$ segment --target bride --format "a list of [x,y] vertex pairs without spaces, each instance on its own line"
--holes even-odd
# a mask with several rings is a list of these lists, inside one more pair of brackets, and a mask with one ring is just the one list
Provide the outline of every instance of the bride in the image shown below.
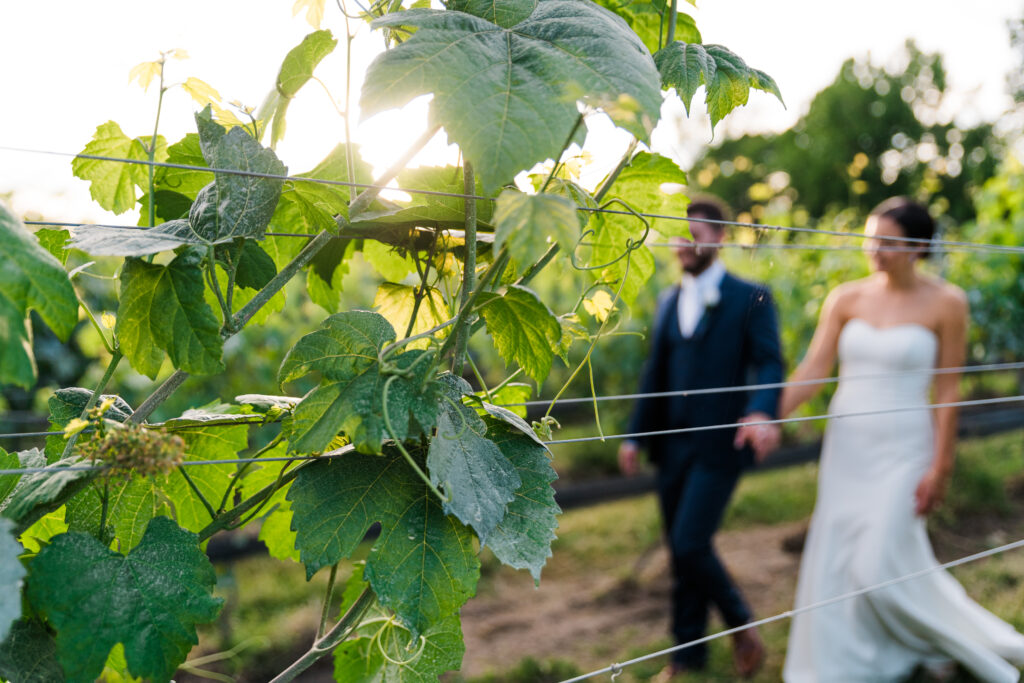
[[[965,294],[959,288],[919,271],[916,266],[928,251],[908,249],[932,238],[935,226],[926,209],[904,198],[893,198],[879,205],[866,222],[867,248],[874,275],[836,287],[827,297],[810,348],[791,381],[829,377],[838,355],[841,379],[829,410],[830,414],[872,412],[876,414],[829,420],[821,456],[818,496],[801,563],[796,600],[798,608],[937,565],[926,531],[925,516],[942,502],[953,468],[957,414],[954,407],[906,411],[907,407],[927,405],[932,385],[936,404],[958,402],[958,373],[932,375],[930,369],[960,367],[964,361],[968,312]],[[1018,681],[1020,672],[1009,662],[1024,663],[1024,637],[971,600],[949,573],[940,571],[794,616],[783,675],[788,683],[876,682],[904,680],[919,664],[935,675],[951,675],[957,662],[983,681]],[[819,385],[787,387],[781,399],[780,415],[789,414],[818,391]],[[876,238],[912,238],[908,241],[883,241]]]

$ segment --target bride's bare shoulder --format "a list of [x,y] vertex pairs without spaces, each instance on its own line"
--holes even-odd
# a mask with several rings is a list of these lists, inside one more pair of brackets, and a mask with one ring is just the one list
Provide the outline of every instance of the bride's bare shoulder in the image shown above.
[[871,284],[871,278],[863,278],[861,279],[848,281],[838,285],[831,290],[828,296],[828,300],[833,307],[843,308],[851,305],[866,293]]

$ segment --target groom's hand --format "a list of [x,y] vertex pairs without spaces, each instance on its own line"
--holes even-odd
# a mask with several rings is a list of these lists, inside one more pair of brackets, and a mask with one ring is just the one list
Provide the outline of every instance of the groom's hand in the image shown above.
[[629,441],[625,441],[620,444],[618,452],[618,459],[620,470],[625,476],[633,476],[639,471],[639,447],[635,442]]
[[[781,441],[781,430],[777,424],[745,424],[738,428],[734,441],[734,448],[740,449],[748,445],[753,449],[756,461],[759,465],[766,457],[777,449]],[[757,412],[747,415],[738,421],[742,423],[771,421],[771,417],[764,413]]]

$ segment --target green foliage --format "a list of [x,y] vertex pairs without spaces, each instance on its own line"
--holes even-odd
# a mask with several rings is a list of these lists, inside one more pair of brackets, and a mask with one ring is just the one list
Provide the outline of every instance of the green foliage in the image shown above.
[[58,683],[65,680],[64,675],[56,656],[56,643],[43,625],[35,619],[23,618],[12,625],[11,630],[6,639],[0,643],[0,675],[8,680],[24,683]]
[[782,102],[782,96],[774,80],[764,72],[748,67],[743,59],[723,46],[690,44],[686,42],[674,42],[661,50],[654,56],[664,87],[675,87],[688,112],[693,95],[700,85],[706,85],[706,102],[713,127],[733,109],[747,103],[751,87],[774,95]]
[[447,617],[421,634],[421,639],[414,639],[408,630],[396,624],[388,624],[369,635],[375,624],[362,630],[366,635],[345,641],[334,652],[334,679],[340,683],[354,683],[358,681],[373,681],[415,683],[434,683],[442,673],[459,667],[465,650],[458,613]]
[[381,533],[367,560],[365,575],[381,603],[391,608],[416,637],[452,614],[472,595],[480,570],[469,529],[444,513],[440,502],[395,449],[387,448],[381,457],[352,453],[343,460],[319,462],[301,469],[287,497],[291,501],[296,542],[308,575],[350,556],[372,523],[381,522]]
[[156,377],[166,355],[176,367],[198,374],[213,374],[223,370],[221,337],[217,320],[203,298],[202,254],[193,249],[181,253],[167,266],[151,264],[138,259],[128,259],[121,275],[121,298],[115,329],[125,355],[137,371],[152,378]]
[[506,516],[507,505],[514,499],[514,492],[521,487],[522,482],[512,463],[488,436],[487,426],[474,410],[462,403],[462,395],[470,392],[470,385],[461,380],[447,384],[446,393],[449,400],[442,408],[437,421],[437,431],[430,444],[426,460],[432,485],[442,487],[447,498],[443,509],[474,529],[481,543],[487,543],[488,536]]
[[77,322],[78,302],[74,291],[59,261],[40,245],[6,206],[0,203],[0,239],[4,246],[0,259],[0,383],[12,383],[27,389],[35,382],[36,370],[26,319],[29,310],[35,310],[60,338],[67,340]]
[[221,603],[209,595],[215,581],[212,565],[197,546],[195,535],[180,529],[166,517],[153,518],[141,543],[127,555],[112,552],[87,534],[69,533],[58,536],[35,557],[28,595],[32,605],[55,626],[58,658],[69,681],[91,681],[100,674],[112,646],[123,642],[130,673],[167,682],[196,641],[195,625],[215,619]]
[[265,103],[263,115],[271,120],[271,147],[285,135],[285,119],[288,105],[298,92],[313,76],[313,72],[317,65],[337,47],[337,41],[328,30],[320,30],[307,35],[302,42],[287,54],[278,73],[275,90]]
[[513,259],[521,263],[532,263],[539,259],[552,244],[558,244],[566,253],[573,249],[579,236],[578,223],[575,204],[564,197],[551,194],[526,194],[506,189],[496,200],[494,216],[495,228],[494,249],[501,249],[506,243]]
[[[536,162],[557,156],[576,126],[578,114],[574,100],[584,99],[596,105],[615,104],[609,111],[616,123],[644,139],[659,119],[661,98],[657,73],[646,47],[621,18],[594,4],[567,0],[519,0],[501,4],[501,20],[526,15],[513,29],[460,11],[412,10],[391,14],[374,20],[374,27],[412,26],[418,30],[404,42],[375,59],[368,70],[360,105],[366,115],[403,105],[416,96],[433,92],[432,119],[444,127],[477,171],[486,192],[490,192]],[[466,3],[465,8],[496,16],[491,3]]]
[[[283,383],[314,371],[322,376],[320,385],[304,397],[296,408],[286,431],[292,451],[323,451],[339,432],[346,434],[360,452],[378,453],[387,430],[384,412],[385,388],[389,375],[377,357],[383,346],[395,339],[395,331],[380,314],[365,312],[347,312],[328,317],[319,330],[303,337],[289,352],[282,364],[278,379]],[[388,394],[389,415],[395,438],[405,438],[431,429],[436,418],[436,401],[430,400],[434,386],[426,381],[425,375],[431,364],[420,362],[422,351],[410,351],[396,356],[397,371],[412,372],[413,364],[419,365],[415,375],[389,374],[395,379]]]
[[[687,184],[687,176],[674,161],[657,153],[641,152],[633,156],[609,189],[607,196],[617,198],[625,202],[637,212],[676,216],[684,216],[690,199],[680,190]],[[659,219],[648,219],[652,228],[665,236],[689,236],[688,222],[684,221]],[[665,186],[674,191],[666,191]],[[609,216],[608,220],[618,220]]]
[[[90,183],[90,195],[101,207],[116,214],[121,214],[135,207],[137,187],[146,187],[148,171],[145,165],[76,157],[71,164],[74,175]],[[128,138],[116,122],[108,121],[98,127],[92,139],[82,151],[83,155],[108,157],[120,159],[149,160],[149,138]],[[166,144],[162,137],[158,137],[155,161],[163,161],[166,156]]]
[[491,295],[484,299],[481,313],[498,351],[507,363],[517,362],[529,376],[541,384],[550,370],[554,349],[561,337],[561,326],[553,314],[534,292],[522,286],[510,286],[503,296]]

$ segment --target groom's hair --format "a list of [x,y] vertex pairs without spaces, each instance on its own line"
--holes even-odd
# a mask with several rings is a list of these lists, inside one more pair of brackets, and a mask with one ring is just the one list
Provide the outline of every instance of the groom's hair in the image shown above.
[[[924,206],[906,197],[893,197],[882,202],[871,212],[871,216],[888,218],[898,224],[906,237],[917,240],[933,240],[935,231],[935,223],[928,211]],[[927,258],[933,253],[929,245],[922,245],[921,252],[921,258]]]
[[[690,202],[687,209],[687,216],[691,218],[703,218],[715,221],[725,221],[729,220],[729,214],[728,210],[724,204],[718,200],[710,197],[701,197]],[[711,224],[719,231],[724,230],[725,225],[720,223]]]

